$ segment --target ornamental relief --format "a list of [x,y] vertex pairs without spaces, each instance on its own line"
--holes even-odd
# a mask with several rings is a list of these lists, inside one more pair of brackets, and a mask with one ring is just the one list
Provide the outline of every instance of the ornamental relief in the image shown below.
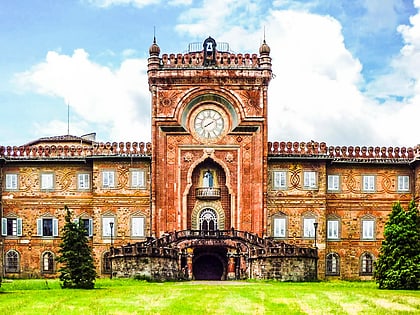
[[171,90],[161,90],[158,92],[157,103],[157,116],[164,117],[173,117],[174,115],[175,110],[179,100],[180,96],[182,93],[181,91]]
[[243,106],[246,116],[250,117],[257,116],[261,116],[263,113],[263,100],[261,94],[259,90],[242,90],[236,92],[241,96]]

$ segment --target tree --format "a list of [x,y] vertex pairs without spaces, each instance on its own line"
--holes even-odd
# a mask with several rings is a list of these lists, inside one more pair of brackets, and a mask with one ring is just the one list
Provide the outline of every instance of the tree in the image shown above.
[[395,203],[384,230],[384,240],[381,247],[379,257],[376,263],[375,279],[381,289],[416,289],[420,288],[420,220],[419,211],[413,199],[409,204],[408,211],[404,210],[399,202]]
[[88,240],[86,236],[86,230],[81,219],[79,219],[77,223],[71,221],[71,213],[68,207],[65,206],[66,213],[65,220],[65,225],[63,229],[63,234],[62,241],[60,245],[59,256],[57,261],[63,264],[59,270],[61,273],[59,277],[62,282],[61,284],[62,288],[72,288],[93,289],[95,284],[96,272],[93,260],[91,248],[89,247]]

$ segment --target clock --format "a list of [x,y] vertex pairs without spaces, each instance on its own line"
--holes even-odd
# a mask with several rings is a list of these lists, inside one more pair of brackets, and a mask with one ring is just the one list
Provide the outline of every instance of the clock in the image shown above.
[[200,138],[207,139],[212,139],[216,138],[220,136],[224,130],[225,125],[224,120],[221,114],[217,110],[213,109],[204,109],[199,112],[195,117],[193,125],[194,129],[196,133]]

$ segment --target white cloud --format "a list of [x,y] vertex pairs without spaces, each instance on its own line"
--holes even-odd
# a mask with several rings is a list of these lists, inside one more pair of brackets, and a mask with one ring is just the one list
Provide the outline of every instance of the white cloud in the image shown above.
[[[147,67],[146,60],[136,59],[127,59],[115,70],[97,64],[91,61],[87,53],[82,48],[74,51],[72,56],[63,55],[52,51],[48,53],[45,61],[32,67],[29,71],[15,75],[16,79],[22,87],[33,90],[40,94],[50,95],[59,97],[69,103],[72,111],[84,122],[98,126],[104,130],[98,135],[113,140],[145,140],[150,139],[150,97],[148,92],[146,71]],[[60,123],[52,122],[46,126],[45,134],[51,134],[54,127],[58,127]],[[85,125],[84,123],[76,124],[72,121],[72,126],[81,126],[76,129],[79,133]],[[91,130],[90,126],[84,133],[99,130]]]

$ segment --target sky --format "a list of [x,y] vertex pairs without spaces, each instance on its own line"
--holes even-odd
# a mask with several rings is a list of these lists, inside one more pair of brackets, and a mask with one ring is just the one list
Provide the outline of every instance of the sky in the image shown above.
[[148,51],[155,34],[161,53],[184,53],[189,43],[203,42],[209,35],[219,42],[227,42],[234,53],[257,53],[264,38],[271,49],[272,65],[274,77],[269,86],[268,103],[269,141],[323,141],[330,145],[390,146],[413,147],[420,143],[419,123],[420,115],[420,0],[248,0],[60,0],[0,0],[0,145],[22,145],[38,138],[70,134],[75,136],[96,132],[98,141],[151,141],[150,114],[151,99],[147,81],[147,65]]

